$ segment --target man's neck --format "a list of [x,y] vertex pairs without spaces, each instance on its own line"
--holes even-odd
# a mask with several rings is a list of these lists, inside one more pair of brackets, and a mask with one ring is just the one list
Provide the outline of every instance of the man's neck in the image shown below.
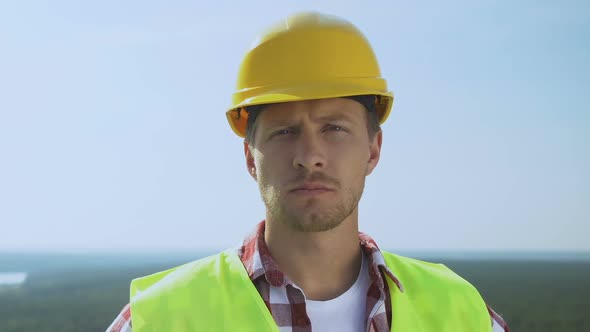
[[292,281],[303,290],[307,298],[311,300],[328,300],[338,297],[353,285],[358,275],[361,264],[361,252],[359,243],[357,214],[353,213],[337,227],[331,230],[322,232],[302,232],[294,230],[281,221],[266,220],[265,241],[274,260],[282,272]]

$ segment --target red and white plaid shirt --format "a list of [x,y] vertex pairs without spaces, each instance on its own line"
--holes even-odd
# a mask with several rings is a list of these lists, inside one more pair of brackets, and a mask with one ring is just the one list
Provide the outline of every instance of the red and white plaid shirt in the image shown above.
[[[312,331],[311,323],[305,308],[305,297],[302,291],[281,272],[272,258],[264,240],[265,221],[258,223],[255,231],[246,238],[241,246],[237,250],[238,255],[243,263],[250,278],[257,289],[276,323],[281,331],[306,332]],[[390,278],[402,292],[404,287],[387,267],[383,256],[373,239],[367,235],[359,232],[360,246],[368,260],[370,284],[367,294],[365,316],[367,323],[367,332],[381,332],[390,331],[392,312],[388,285],[384,278]],[[127,304],[106,332],[132,332],[131,306]],[[490,315],[493,332],[509,332],[509,328],[500,316],[488,307]],[[286,299],[288,300],[274,302],[270,299]]]

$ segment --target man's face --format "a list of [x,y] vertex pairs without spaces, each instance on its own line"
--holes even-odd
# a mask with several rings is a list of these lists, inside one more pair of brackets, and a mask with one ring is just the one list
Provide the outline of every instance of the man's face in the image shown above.
[[367,130],[367,117],[365,108],[354,100],[341,98],[283,103],[270,105],[258,115],[253,143],[244,145],[249,172],[258,183],[269,219],[284,223],[296,230],[306,232],[318,232],[328,230],[337,226],[353,213],[357,213],[357,207],[364,188],[365,177],[372,172],[379,159],[382,136],[381,131],[371,140]]

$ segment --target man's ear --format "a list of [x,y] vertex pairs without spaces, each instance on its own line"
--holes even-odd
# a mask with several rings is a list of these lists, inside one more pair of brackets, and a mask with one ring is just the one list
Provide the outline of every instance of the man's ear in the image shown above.
[[252,176],[255,181],[257,181],[256,168],[254,158],[252,152],[252,148],[248,143],[244,141],[244,151],[246,162],[248,173]]
[[379,132],[375,134],[369,146],[369,150],[370,154],[369,156],[366,175],[370,175],[379,162],[383,136],[381,129]]

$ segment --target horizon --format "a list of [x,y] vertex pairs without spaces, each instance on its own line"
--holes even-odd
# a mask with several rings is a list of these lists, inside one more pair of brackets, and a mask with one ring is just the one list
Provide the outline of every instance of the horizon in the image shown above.
[[[86,255],[93,256],[132,256],[155,255],[212,255],[231,248],[219,249],[212,249],[190,248],[177,250],[159,249],[151,248],[142,250],[138,249],[118,250],[115,248],[83,250],[79,250],[53,248],[44,250],[0,250],[0,255],[9,255],[64,256],[82,256]],[[396,254],[409,257],[416,256],[435,256],[439,254],[446,257],[466,255],[467,256],[492,256],[515,255],[521,257],[538,257],[542,255],[576,258],[577,257],[590,259],[590,250],[527,250],[481,249],[449,249],[445,250],[437,249],[417,249],[413,250],[403,249],[398,250],[387,248],[383,250]]]

